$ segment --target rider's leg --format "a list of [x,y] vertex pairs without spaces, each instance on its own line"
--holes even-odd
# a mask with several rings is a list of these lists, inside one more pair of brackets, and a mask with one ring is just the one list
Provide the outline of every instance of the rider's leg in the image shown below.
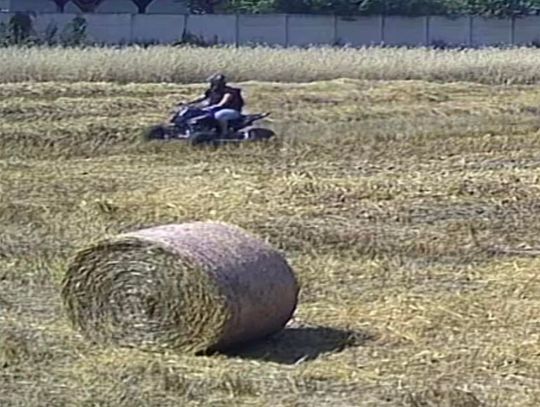
[[223,109],[216,112],[214,116],[218,121],[220,125],[221,131],[221,137],[225,137],[227,135],[228,123],[229,121],[237,119],[241,116],[240,112],[233,109]]

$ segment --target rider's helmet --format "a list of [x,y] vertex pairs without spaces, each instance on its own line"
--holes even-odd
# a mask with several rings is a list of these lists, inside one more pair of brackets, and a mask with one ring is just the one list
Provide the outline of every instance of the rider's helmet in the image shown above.
[[213,75],[208,78],[209,85],[213,88],[220,88],[226,85],[226,77],[222,74],[218,73]]

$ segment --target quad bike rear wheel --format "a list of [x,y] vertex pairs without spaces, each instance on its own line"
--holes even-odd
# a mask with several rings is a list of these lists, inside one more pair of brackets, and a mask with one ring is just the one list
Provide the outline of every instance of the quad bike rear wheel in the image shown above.
[[275,132],[267,128],[255,127],[248,127],[240,131],[240,134],[244,136],[242,140],[252,141],[263,140],[267,140],[275,136]]
[[205,132],[199,132],[191,134],[188,138],[188,142],[192,145],[211,144],[216,141],[215,140],[215,136],[213,133]]

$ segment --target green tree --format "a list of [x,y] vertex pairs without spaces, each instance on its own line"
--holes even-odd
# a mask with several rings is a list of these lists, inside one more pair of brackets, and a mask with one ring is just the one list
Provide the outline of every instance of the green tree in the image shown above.
[[540,0],[467,0],[467,8],[466,12],[472,14],[488,16],[496,16],[503,17],[524,15],[531,14],[538,14],[540,7]]
[[280,12],[275,6],[275,0],[230,0],[227,5],[227,10],[232,12],[245,13],[252,13],[254,14]]
[[54,0],[54,1],[56,4],[59,11],[63,12],[66,4],[71,0]]
[[226,5],[227,2],[222,0],[188,0],[188,7],[191,13],[198,14],[214,14],[216,11],[216,7],[220,5]]
[[431,15],[450,14],[454,11],[462,8],[460,0],[427,0],[364,0],[359,6],[359,13],[370,15],[377,14],[415,16],[418,15]]
[[81,11],[86,12],[94,12],[98,5],[99,5],[104,1],[102,0],[72,0],[72,2],[78,6]]
[[148,6],[152,1],[153,0],[134,0],[132,1],[136,4],[139,13],[145,13]]
[[369,15],[375,15],[379,14],[416,16],[425,15],[451,15],[466,14],[501,17],[532,14],[539,14],[540,6],[540,0],[191,0],[190,9],[195,13],[214,13],[217,9],[242,13],[280,13],[329,14],[348,15],[352,14]]

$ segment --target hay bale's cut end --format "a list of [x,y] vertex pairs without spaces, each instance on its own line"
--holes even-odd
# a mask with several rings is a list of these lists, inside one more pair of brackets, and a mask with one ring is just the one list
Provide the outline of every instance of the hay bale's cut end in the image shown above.
[[68,318],[85,337],[94,341],[148,349],[172,348],[190,353],[208,350],[218,350],[277,332],[285,326],[296,310],[299,286],[293,271],[283,256],[263,241],[236,226],[215,222],[195,222],[161,226],[132,232],[103,240],[77,253],[68,268],[63,281],[62,295]]

